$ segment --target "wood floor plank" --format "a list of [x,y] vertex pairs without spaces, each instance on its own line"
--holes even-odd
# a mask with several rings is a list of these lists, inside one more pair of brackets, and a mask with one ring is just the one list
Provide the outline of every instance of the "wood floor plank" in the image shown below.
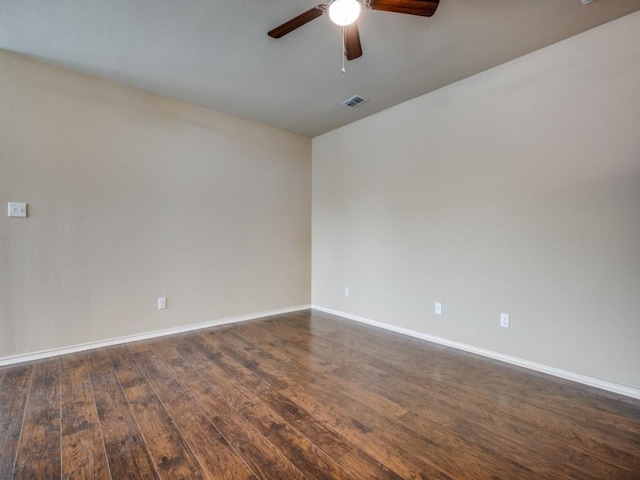
[[[374,437],[377,441],[381,436],[384,440],[384,435],[377,432],[379,423],[369,411],[367,407],[357,399],[345,397],[342,392],[325,383],[316,380],[308,385],[313,388],[304,394],[327,405],[338,405],[343,409],[349,409],[350,418],[346,417],[342,426],[349,425],[351,435],[360,435],[364,437]],[[216,345],[210,343],[217,338],[213,335],[204,333],[200,335],[209,341],[212,348],[217,347],[244,366],[253,363],[245,356],[250,352],[238,350],[228,343]],[[448,468],[450,474],[455,474],[450,466],[441,465],[442,470],[428,460],[429,455],[417,455],[416,461],[422,457],[419,469],[424,470],[430,467],[434,469],[433,475],[443,475]],[[286,362],[268,361],[262,366],[262,370],[267,369],[272,372],[271,376],[274,376],[273,372],[281,372]],[[287,383],[291,385],[298,385],[301,379],[296,374],[289,379],[286,374],[280,378],[281,383]],[[431,451],[439,447],[429,439],[424,438]],[[261,370],[253,369],[253,373],[259,376]],[[390,421],[385,427],[389,428],[395,428]],[[396,432],[396,442],[399,442],[398,432]],[[335,414],[325,416],[329,418],[334,418]],[[411,451],[405,449],[405,456]],[[368,444],[374,443],[369,439]],[[296,394],[302,394],[298,390]],[[361,437],[360,441],[365,440]]]
[[[253,378],[245,376],[238,366],[229,363],[229,359],[225,359],[223,355],[210,348],[201,346],[201,350],[206,350],[205,356],[211,363],[220,367],[232,381],[242,378],[244,387],[253,390],[266,405],[297,429],[303,433],[324,451],[336,458],[339,458],[354,448],[354,444],[348,441],[336,432],[327,427],[323,422],[309,414],[305,409],[291,401],[288,397],[281,394],[279,389],[274,388],[266,392],[258,388],[263,381],[257,377]],[[196,345],[199,341],[195,337],[190,340],[190,345]],[[205,367],[210,366],[206,362]]]
[[[365,465],[359,461],[368,455],[361,450],[356,452],[357,446],[334,430],[320,418],[314,417],[299,404],[294,402],[280,390],[267,385],[260,379],[249,380],[251,385],[264,403],[274,410],[292,425],[310,438],[322,449],[339,459],[348,453],[353,458],[348,462],[344,462],[344,466],[351,468],[363,475],[367,472],[372,478],[393,477],[391,473],[386,471],[384,466],[370,457]],[[259,348],[257,343],[250,345],[244,343],[244,350],[261,358],[272,359],[275,355],[279,360],[277,368],[281,373],[292,373],[292,369],[299,370],[301,365],[297,362],[291,362],[291,355],[286,353],[279,354],[277,349],[266,350]],[[391,415],[406,414],[404,408],[399,411],[395,404],[389,409],[389,403],[383,401],[381,407],[375,404],[382,398],[366,395],[363,405],[367,408],[374,410],[388,408]],[[303,379],[293,374],[292,378],[298,386],[307,382],[311,385],[317,383],[319,378],[325,375],[314,370],[310,372],[305,364]],[[217,365],[228,374],[229,378],[235,379],[243,377],[243,373],[229,363],[222,361],[221,355],[214,355]],[[330,386],[331,390],[340,390],[339,401],[359,401],[355,396],[343,396],[346,385],[339,383]],[[224,343],[228,345],[233,344],[237,345],[235,332],[234,336],[224,335]],[[210,355],[217,346],[209,341],[209,347],[204,347]],[[290,343],[285,350],[290,351]],[[208,336],[209,340],[216,337]],[[353,462],[358,462],[356,467]],[[279,343],[278,348],[283,346]]]
[[108,349],[99,349],[91,352],[89,356],[91,364],[90,379],[105,445],[111,475],[114,480],[122,478],[139,480],[158,479],[159,477],[134,417],[112,366]]
[[168,479],[202,480],[204,476],[199,463],[160,400],[151,388],[146,378],[130,355],[125,346],[118,346],[109,350],[111,360],[116,374],[140,431],[160,477]]
[[18,449],[13,479],[42,479],[53,480],[62,478],[61,471],[60,436],[61,432],[60,407],[59,358],[39,362],[33,366],[32,383],[26,408],[23,427]]
[[307,310],[48,360],[0,368],[0,478],[170,479],[175,478],[302,480],[325,479],[513,479],[640,480],[640,400],[620,396],[464,352],[349,321],[325,313]]
[[[387,415],[392,415],[400,417],[408,413],[408,410],[398,403],[391,400],[372,391],[367,395],[362,395],[362,385],[354,382],[346,376],[336,376],[334,372],[345,367],[330,363],[330,360],[336,356],[330,354],[325,357],[314,356],[310,361],[310,365],[319,364],[324,365],[320,368],[308,367],[305,372],[311,374],[309,381],[320,381],[331,382],[333,386],[339,390],[341,394],[361,402],[371,410]],[[278,367],[283,373],[294,374],[300,371],[299,365],[291,363],[292,354],[296,354],[296,358],[307,357],[306,352],[301,351],[299,345],[289,344],[286,350],[281,348],[272,348],[268,345],[258,343],[256,336],[234,331],[225,336],[227,342],[248,352],[259,359],[278,363]]]
[[[221,394],[225,397],[229,404],[235,408],[259,431],[286,455],[307,477],[321,479],[341,479],[351,478],[347,472],[339,463],[339,458],[329,455],[311,440],[300,433],[296,428],[297,424],[291,425],[274,410],[267,405],[248,387],[236,378],[227,375],[225,371],[213,363],[203,365],[199,370],[200,374],[212,384],[219,386]],[[375,478],[400,479],[389,470],[378,468],[375,472]],[[194,357],[190,357],[193,364],[197,361]],[[204,347],[206,352],[211,352],[208,348]]]
[[[465,445],[464,441],[461,439],[468,438],[470,432],[463,432],[457,431],[457,439],[452,435],[438,437],[439,444],[448,451],[453,451]],[[475,454],[476,458],[485,454],[487,449],[484,445],[477,443],[474,450],[473,445],[467,445],[466,453],[470,460],[474,459],[473,451],[475,450]],[[271,362],[263,366],[263,368],[267,368],[271,371],[282,370],[282,363],[275,363]],[[505,476],[505,469],[497,468],[496,464],[492,465],[487,463],[487,468],[492,469],[498,474]],[[511,464],[509,468],[513,469],[519,464],[510,458],[508,459],[502,458],[501,463]],[[225,351],[230,351],[231,348],[228,342],[230,336],[225,334],[226,345],[219,347]],[[336,403],[339,399],[339,395],[335,394],[328,398],[326,403]],[[558,468],[558,466],[564,464],[558,460],[555,467],[551,464],[548,468],[547,471],[539,472],[540,475],[547,474],[551,468]],[[405,388],[409,385],[404,384],[400,385],[397,385],[390,387],[394,390],[402,392],[403,388]],[[410,431],[415,425],[415,421],[412,425],[411,423],[404,424],[404,427]],[[504,447],[506,451],[509,451],[510,445],[499,445],[501,449],[495,449],[499,451]],[[449,473],[455,473],[455,470],[451,471],[451,465],[445,466],[441,465],[441,468],[445,469],[449,468]],[[366,383],[378,383],[375,378],[368,378]],[[371,416],[370,419],[365,421],[361,421],[362,424],[372,425]],[[530,478],[533,474],[533,472],[523,469],[523,473],[527,474]],[[396,419],[388,415],[382,415],[392,422]],[[205,337],[213,341],[216,337],[210,334]],[[241,354],[237,351],[231,355],[237,358]],[[243,360],[240,358],[240,363],[249,363],[248,359]],[[501,456],[498,453],[494,452],[494,456],[499,458]],[[459,418],[458,422],[462,422],[464,420]],[[252,352],[256,351],[254,347],[251,351]],[[360,390],[364,390],[362,384]],[[302,379],[294,379],[298,381]],[[469,421],[464,424],[469,424]],[[537,453],[533,452],[534,456]],[[336,370],[334,374],[338,371]],[[201,335],[205,336],[206,334]]]
[[[307,391],[301,390],[294,380],[287,378],[275,369],[270,369],[269,374],[262,378],[261,373],[266,369],[254,361],[244,358],[236,349],[230,359],[236,357],[235,362],[247,371],[228,370],[227,373],[233,372],[234,379],[243,374],[248,384],[256,382],[263,388],[273,389],[285,384],[291,386],[283,390],[291,400],[303,406],[321,421],[325,422],[350,441],[361,446],[362,450],[373,458],[385,458],[380,462],[402,478],[417,478],[424,473],[428,478],[443,479],[451,477],[424,459],[422,455],[417,456],[402,446],[402,439],[395,435],[392,442],[381,430],[374,433],[373,429],[363,424],[359,419],[366,409],[363,405],[348,413],[342,413],[342,409],[347,407],[343,398],[339,401],[331,397],[331,393],[315,386]],[[200,346],[200,351],[205,354],[218,347],[230,352],[229,346],[209,343],[216,337],[202,333],[199,338],[210,344],[203,347],[198,339],[192,341]],[[431,442],[427,441],[423,444],[417,443],[411,446],[413,450],[429,446]],[[217,359],[221,354],[214,352],[209,354],[211,359]],[[396,430],[391,424],[390,429]]]
[[[564,450],[564,445],[561,439],[559,442],[550,436],[546,436],[541,439],[546,440],[546,445],[549,445],[549,450],[550,454],[554,454],[558,453],[558,450]],[[550,461],[549,463],[549,458],[543,456],[548,464],[548,468],[554,469],[561,468],[561,465],[563,465],[563,458],[561,455],[560,457],[556,456],[555,467]],[[485,382],[492,382],[497,385],[498,389],[500,386],[500,381],[502,372],[499,371],[496,376],[496,378],[491,378],[490,379],[491,375],[485,375]],[[574,469],[569,471],[565,471],[565,475],[570,475],[579,476],[579,478],[584,478],[584,471],[582,474],[576,473],[576,470],[579,470],[574,463]],[[401,392],[406,390],[406,384],[403,389],[402,387],[396,384],[395,388],[390,388],[391,391],[395,390]],[[365,384],[365,388],[370,385],[375,385],[378,383],[375,378],[370,380]],[[516,427],[517,423],[512,425],[508,425],[508,422],[504,422],[507,426],[507,428],[511,427],[514,431],[523,429],[519,427]],[[531,439],[524,439],[523,437],[523,441],[520,448],[524,447],[524,444],[528,445],[531,443]],[[571,457],[576,458],[575,454],[571,454],[566,450],[564,459]],[[521,377],[520,380],[524,377],[525,382],[529,380],[530,375],[523,376],[523,375],[516,374],[516,377]],[[499,446],[509,452],[510,445],[508,442],[506,445],[497,445]],[[417,419],[413,418],[408,420],[407,424],[415,424]],[[474,398],[473,394],[466,394],[464,398]],[[401,375],[394,375],[392,376],[387,376],[390,378],[401,378]],[[619,458],[625,454],[621,455],[619,450],[617,455],[615,455],[614,458]],[[419,391],[412,398],[420,398]],[[506,403],[513,398],[509,397],[505,397],[507,401],[502,403]],[[469,412],[466,412],[469,418],[475,418],[474,415],[469,415]],[[339,373],[339,370],[335,370],[332,372],[334,375]],[[631,462],[634,458],[627,458],[627,463]],[[242,335],[242,331],[240,328],[237,333],[238,335]],[[281,340],[279,343],[282,345],[288,343]],[[480,382],[474,382],[474,388],[477,384]],[[440,400],[444,399],[446,401],[447,397],[442,397]],[[533,452],[532,456],[536,456],[536,452]],[[455,370],[451,371],[451,373],[456,374]],[[395,373],[392,368],[390,373]],[[359,346],[362,352],[363,346]],[[515,394],[521,395],[520,391]],[[526,452],[526,448],[523,448],[523,451]],[[489,380],[486,380],[486,377],[489,377]],[[333,351],[331,348],[327,350]],[[389,365],[384,366],[389,368]],[[367,347],[364,347],[365,351]],[[434,395],[431,392],[430,395]],[[425,382],[420,382],[423,384]],[[549,455],[552,457],[554,455]],[[468,381],[468,377],[466,380]],[[479,392],[475,392],[476,394]]]
[[[447,412],[447,416],[439,418],[454,419],[459,423],[473,418],[481,431],[489,424],[493,434],[498,433],[503,429],[519,433],[506,444],[500,446],[500,450],[509,451],[515,441],[524,452],[535,436],[536,444],[548,446],[548,451],[544,452],[538,447],[532,455],[542,455],[550,466],[554,457],[557,464],[564,464],[569,457],[577,457],[565,447],[566,441],[581,441],[575,432],[577,412],[573,413],[572,421],[568,421],[564,416],[554,414],[542,406],[534,407],[520,404],[520,407],[508,406],[502,402],[491,403],[489,398],[482,399],[482,391],[478,389],[484,382],[477,382],[472,386],[466,386],[469,382],[461,378],[457,385],[444,391],[429,389],[429,401],[435,401]],[[360,374],[364,388],[376,391],[393,399],[396,392],[402,392],[411,402],[410,408],[414,413],[403,420],[410,429],[419,419],[417,412],[431,413],[426,404],[419,404],[422,400],[423,383],[409,376],[410,381],[405,383],[407,376],[391,376],[381,385],[375,373],[366,377],[366,372],[373,369],[372,365],[367,365],[355,374],[352,370],[347,374],[351,378]],[[586,449],[592,456],[606,450],[605,456],[611,456],[613,443],[610,426],[608,438],[599,438],[597,431],[595,437],[588,437],[584,442],[590,444]],[[387,364],[379,368],[379,372],[394,371],[394,366]],[[628,456],[628,452],[616,451],[613,458]],[[455,399],[459,397],[470,398],[462,406]],[[363,357],[363,363],[376,363],[375,359]],[[336,378],[345,373],[339,369],[332,372]],[[573,469],[580,470],[582,464],[574,462]],[[540,410],[548,411],[548,416],[540,416]],[[543,433],[552,430],[555,434],[551,435]],[[500,387],[500,382],[496,381],[497,385],[491,388]],[[594,473],[592,468],[589,473]]]
[[[565,446],[581,438],[573,432],[576,420],[581,421],[580,410],[572,407],[573,400],[581,397],[581,387],[566,388],[568,404],[563,406],[563,402],[549,402],[549,396],[545,394],[544,388],[538,389],[529,388],[534,375],[530,373],[523,375],[520,369],[493,361],[487,360],[479,363],[474,361],[473,371],[456,368],[453,362],[446,370],[451,384],[441,396],[438,391],[430,390],[430,396],[441,405],[452,404],[452,399],[461,398],[469,399],[463,403],[453,404],[457,411],[463,410],[466,418],[483,418],[482,426],[492,428],[497,422],[502,425],[494,431],[525,432],[527,427],[536,432],[535,440],[548,447],[546,459],[549,464],[554,455],[559,463],[563,457],[557,455],[564,451],[564,460],[576,457],[575,453]],[[411,380],[408,387],[394,389],[398,391],[411,391],[411,386],[424,384],[418,376],[427,369],[415,369],[403,372],[397,370],[393,365],[374,359],[372,354],[368,359],[379,366],[379,371],[392,373],[391,379],[403,376]],[[527,418],[526,413],[512,405],[510,410],[506,404],[512,404],[516,397],[523,398],[536,403],[536,415]],[[524,452],[533,439],[522,434],[520,447]],[[419,401],[422,388],[417,387],[407,399]],[[501,447],[508,451],[511,443],[517,443],[519,436],[514,436],[508,444]],[[368,386],[376,386],[375,377],[365,380]],[[492,409],[496,413],[489,418],[482,413]],[[510,402],[501,402],[499,396],[505,393]],[[557,381],[546,376],[546,388],[552,383]],[[468,408],[477,402],[479,408],[474,412]],[[414,405],[412,410],[428,412],[428,409],[421,409]],[[626,455],[619,450],[614,459]],[[573,470],[582,470],[574,461]],[[564,433],[561,425],[566,426],[566,435],[561,435]],[[470,354],[463,354],[458,363]],[[415,418],[407,422],[415,424]],[[492,390],[501,390],[497,395]],[[549,415],[540,415],[541,410]],[[582,472],[579,478],[586,478]],[[638,448],[628,444],[628,448]],[[595,474],[593,468],[589,474]]]
[[206,473],[209,479],[247,480],[256,478],[248,466],[235,451],[215,426],[193,400],[182,386],[163,364],[174,356],[170,355],[163,355],[161,360],[161,351],[168,351],[160,345],[152,351],[143,344],[132,344],[129,348],[139,367],[146,375],[153,389],[161,399],[165,407]]
[[190,345],[183,344],[178,348],[185,361],[181,362],[177,361],[171,364],[171,368],[180,380],[188,383],[194,399],[207,414],[211,420],[230,443],[244,458],[258,478],[262,479],[285,480],[301,480],[305,477],[296,466],[235,409],[231,407],[217,389],[213,385],[200,375],[199,371],[202,367],[193,366],[192,361],[198,357]]
[[64,480],[83,479],[105,480],[111,479],[106,452],[89,377],[88,356],[84,353],[76,355],[61,357],[61,381],[62,459],[62,472]]
[[[439,415],[439,419],[455,419],[458,424],[465,424],[478,431],[478,446],[483,449],[482,434],[492,435],[504,428],[522,434],[501,444],[499,440],[494,442],[500,451],[507,452],[513,451],[513,443],[518,444],[518,449],[527,453],[527,447],[532,444],[532,438],[526,432],[536,430],[536,440],[547,448],[546,452],[538,448],[528,454],[533,457],[537,457],[546,459],[547,469],[542,472],[547,474],[560,468],[565,468],[577,475],[593,474],[594,470],[580,474],[576,473],[582,469],[582,462],[567,460],[571,458],[578,460],[579,456],[565,447],[565,439],[559,438],[558,433],[563,433],[556,427],[563,419],[557,416],[546,421],[555,424],[555,432],[553,436],[540,433],[540,416],[535,420],[529,420],[528,425],[533,428],[527,429],[527,419],[523,417],[523,411],[507,411],[506,402],[495,402],[490,409],[496,413],[489,418],[486,414],[488,402],[479,403],[477,411],[472,411],[468,408],[482,392],[480,388],[489,382],[484,377],[482,381],[474,381],[473,390],[457,395],[450,390],[445,392],[430,388],[428,398],[443,406],[453,403],[446,416]],[[421,379],[412,378],[413,373],[409,374],[410,382],[404,382],[408,377],[398,371],[398,375],[387,375],[382,385],[374,375],[362,380],[363,388],[369,390],[383,388],[382,394],[394,398],[395,392],[403,392],[401,397],[409,398],[412,403],[411,408],[414,412],[411,416],[407,416],[402,423],[410,429],[423,420],[415,412],[423,411],[429,413],[428,405],[417,404],[423,399],[424,383]],[[396,366],[387,356],[383,364],[378,371],[396,373]],[[366,365],[365,369],[371,369],[370,363],[379,363],[377,356],[363,356],[360,363]],[[490,386],[492,390],[500,387],[503,379],[493,373]],[[463,405],[464,411],[451,399],[461,395],[471,400]],[[571,430],[571,425],[567,425],[567,440],[578,439]],[[469,377],[458,379],[458,386],[464,387],[469,382]],[[613,457],[618,459],[628,453],[617,450]],[[499,427],[488,433],[483,426],[487,425]],[[600,449],[612,450],[610,444],[600,444]],[[343,368],[332,371],[334,377],[339,377]],[[591,449],[590,454],[598,454],[597,449]],[[454,376],[459,372],[451,371],[449,375]],[[350,371],[348,377],[353,378],[353,372]],[[360,349],[365,352],[368,345]],[[481,421],[470,421],[466,419],[476,419]],[[413,394],[407,397],[406,392]],[[460,418],[462,412],[465,418]],[[333,351],[330,347],[326,351]],[[428,419],[426,425],[431,424]],[[492,375],[482,375],[487,377]]]
[[[437,440],[439,444],[452,451],[465,444],[468,455],[475,451],[477,455],[484,456],[488,455],[502,463],[508,464],[515,459],[520,466],[524,463],[515,453],[521,451],[525,452],[532,443],[531,432],[524,428],[515,417],[506,414],[503,416],[494,414],[497,407],[487,403],[481,404],[474,411],[456,401],[455,396],[450,397],[447,392],[430,391],[428,395],[429,402],[437,404],[437,409],[431,408],[423,402],[420,394],[423,390],[410,383],[387,378],[382,386],[375,375],[360,377],[363,385],[370,389],[382,388],[381,394],[388,394],[395,398],[392,392],[402,392],[397,395],[404,398],[411,413],[397,419],[384,415],[388,420],[397,422],[404,427],[415,432],[430,431],[432,440]],[[547,439],[547,443],[528,452],[529,459],[538,458],[542,461],[543,468],[538,467],[538,474],[549,475],[553,472],[557,473],[570,454],[561,443]],[[499,428],[486,428],[497,424],[513,434],[508,441],[501,441]],[[352,370],[348,375],[352,378],[358,378]],[[441,431],[448,432],[444,437],[437,434]],[[492,438],[492,442],[485,442],[486,436]],[[547,453],[542,449],[547,447],[551,449]],[[515,465],[508,467],[512,470]]]
[[3,376],[0,388],[0,479],[10,479],[13,475],[17,449],[22,429],[24,416],[31,383],[32,371],[32,365],[21,365],[7,368],[3,371]]

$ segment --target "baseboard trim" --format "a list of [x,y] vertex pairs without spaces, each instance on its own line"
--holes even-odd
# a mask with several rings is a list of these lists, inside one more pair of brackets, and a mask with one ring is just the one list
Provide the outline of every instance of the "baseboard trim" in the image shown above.
[[3,366],[32,361],[110,346],[145,340],[202,329],[218,326],[242,322],[266,317],[310,309],[311,305],[299,305],[249,314],[231,317],[205,322],[176,327],[98,341],[57,348],[35,352],[0,358],[0,366]]
[[311,308],[323,312],[358,322],[420,339],[472,353],[522,367],[607,391],[633,398],[640,399],[640,389],[638,389],[593,377],[565,370],[539,363],[507,355],[440,337],[401,327],[317,305],[311,305]]

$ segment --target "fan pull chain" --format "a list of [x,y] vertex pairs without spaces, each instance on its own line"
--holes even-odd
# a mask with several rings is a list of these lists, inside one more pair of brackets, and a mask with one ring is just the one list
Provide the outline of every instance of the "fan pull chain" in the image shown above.
[[346,73],[345,65],[346,49],[346,38],[345,40],[346,34],[346,27],[342,25],[342,70],[341,68],[342,73]]

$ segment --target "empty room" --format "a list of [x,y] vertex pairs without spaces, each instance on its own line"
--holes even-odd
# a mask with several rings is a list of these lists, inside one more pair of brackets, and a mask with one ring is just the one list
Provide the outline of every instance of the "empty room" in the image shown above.
[[309,0],[0,0],[0,480],[29,479],[607,479],[640,479],[640,0],[332,0],[319,4]]

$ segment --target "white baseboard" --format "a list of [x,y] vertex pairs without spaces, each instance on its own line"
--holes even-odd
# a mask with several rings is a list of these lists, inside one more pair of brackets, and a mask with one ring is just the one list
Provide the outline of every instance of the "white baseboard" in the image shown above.
[[281,314],[310,309],[310,305],[295,306],[220,319],[207,322],[176,327],[160,330],[99,341],[91,342],[18,355],[0,358],[0,366],[4,366],[19,363],[31,361],[110,346],[144,340],[202,329],[217,326],[241,322]]
[[531,361],[522,359],[466,344],[401,327],[320,306],[312,305],[311,308],[320,311],[365,324],[377,327],[395,332],[479,355],[540,372],[579,383],[636,399],[640,399],[640,389],[633,388],[628,386],[615,383]]

